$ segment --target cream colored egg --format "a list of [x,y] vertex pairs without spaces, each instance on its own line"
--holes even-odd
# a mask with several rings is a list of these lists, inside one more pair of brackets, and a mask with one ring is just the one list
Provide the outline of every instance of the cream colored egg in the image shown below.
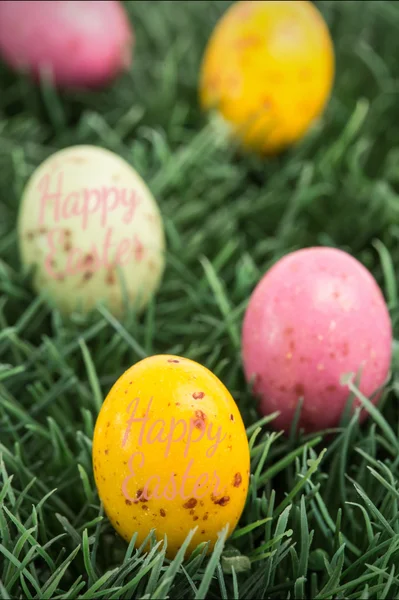
[[147,186],[134,169],[123,159],[112,152],[99,147],[82,145],[67,148],[54,154],[39,166],[30,179],[24,191],[19,213],[18,230],[21,259],[24,267],[35,266],[33,283],[36,290],[46,295],[65,314],[75,310],[90,311],[101,300],[115,316],[122,316],[125,308],[125,299],[138,311],[143,309],[160,284],[164,269],[165,238],[162,220],[158,206]]

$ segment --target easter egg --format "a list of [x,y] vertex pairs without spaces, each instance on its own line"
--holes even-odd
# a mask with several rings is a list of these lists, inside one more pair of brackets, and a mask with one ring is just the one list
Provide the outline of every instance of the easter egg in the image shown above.
[[[368,398],[385,383],[390,368],[392,341],[391,320],[382,293],[370,272],[352,256],[338,249],[315,247],[294,252],[282,258],[264,275],[251,296],[244,319],[242,334],[242,350],[244,369],[248,382],[254,382],[254,393],[260,397],[260,409],[264,415],[280,410],[280,416],[273,422],[278,429],[289,430],[300,398],[303,399],[299,426],[309,432],[338,426],[349,395],[347,386],[343,385],[342,376],[351,373],[360,375],[360,391]],[[371,400],[376,403],[378,399],[378,392]],[[357,400],[353,406],[361,404]],[[368,414],[363,410],[361,416]]]
[[202,64],[200,79],[200,101],[204,110],[214,109],[229,130],[246,148],[265,154],[272,154],[282,150],[302,138],[313,123],[322,113],[331,93],[335,68],[333,46],[327,26],[313,3],[299,0],[285,1],[244,1],[234,3],[219,21],[207,45]]
[[189,552],[202,542],[210,542],[209,549],[214,545],[221,530],[228,524],[230,536],[238,522],[245,503],[248,489],[250,464],[249,448],[245,428],[238,408],[227,389],[215,375],[203,366],[189,359],[170,355],[156,355],[142,360],[126,371],[114,385],[104,402],[95,425],[93,444],[93,462],[96,485],[105,510],[116,531],[127,541],[137,532],[137,543],[141,544],[152,529],[156,530],[156,538],[162,541],[167,534],[167,556],[172,557],[177,553],[190,531],[197,528],[188,548]]
[[67,314],[77,310],[89,313],[99,301],[103,302],[114,315],[121,316],[128,304],[138,312],[143,309],[158,287],[164,270],[164,253],[165,245],[163,225],[158,207],[146,184],[132,167],[122,158],[108,150],[93,146],[73,146],[55,153],[38,167],[26,185],[20,207],[18,222],[18,235],[22,264],[26,269],[34,267],[33,284],[37,291],[44,294],[61,311]]
[[105,85],[123,70],[130,66],[133,46],[133,32],[127,16],[121,3],[116,1],[67,1],[63,0],[41,1],[4,1],[0,2],[0,56],[14,69],[28,72],[37,79],[42,71],[50,71],[55,84],[64,87],[93,88]]

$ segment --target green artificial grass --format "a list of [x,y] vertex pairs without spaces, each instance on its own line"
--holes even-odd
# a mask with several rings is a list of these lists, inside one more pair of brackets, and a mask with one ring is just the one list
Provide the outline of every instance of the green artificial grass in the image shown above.
[[[287,438],[271,430],[268,419],[259,420],[255,402],[243,377],[240,354],[240,329],[245,306],[256,283],[269,266],[286,252],[309,245],[334,245],[355,254],[372,272],[386,293],[396,335],[399,317],[396,276],[399,262],[399,3],[383,1],[318,2],[333,34],[337,58],[337,72],[333,96],[324,117],[301,144],[275,159],[262,160],[225,146],[199,110],[197,98],[198,69],[205,43],[228,2],[127,2],[138,40],[132,70],[104,91],[95,93],[58,93],[49,84],[36,85],[0,67],[0,598],[99,599],[126,598],[220,599],[285,598],[399,598],[399,437],[398,433],[399,357],[395,343],[392,375],[381,402],[361,428],[356,415],[346,418],[334,436],[326,432],[304,438],[293,432]],[[226,542],[223,533],[210,559],[201,547],[183,562],[182,549],[173,562],[167,560],[158,544],[147,554],[119,539],[103,513],[93,480],[91,449],[94,422],[105,395],[122,372],[145,356],[160,353],[182,354],[207,366],[225,383],[238,403],[248,430],[252,456],[251,483],[246,506],[236,533]],[[20,268],[16,232],[18,204],[27,178],[48,155],[63,147],[80,143],[97,144],[119,153],[135,167],[151,187],[164,215],[168,242],[168,264],[160,292],[141,319],[130,315],[120,322],[102,308],[89,317],[64,318],[34,294]],[[349,389],[359,397],[355,383]]]

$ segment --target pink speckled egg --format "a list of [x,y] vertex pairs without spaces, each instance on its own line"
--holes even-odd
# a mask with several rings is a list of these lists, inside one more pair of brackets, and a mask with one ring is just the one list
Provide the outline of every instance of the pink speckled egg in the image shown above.
[[[244,369],[247,381],[254,381],[254,393],[260,397],[260,409],[264,415],[280,410],[280,414],[273,422],[278,429],[289,430],[299,399],[304,398],[299,426],[309,432],[338,426],[348,398],[348,388],[339,382],[343,374],[361,371],[360,391],[369,398],[386,380],[391,363],[392,331],[390,317],[381,291],[369,271],[357,260],[345,252],[334,248],[314,247],[293,252],[280,260],[264,275],[252,295],[244,319],[242,337],[242,346]],[[367,416],[364,410],[361,417]],[[372,400],[377,403],[378,396]]]
[[0,4],[0,57],[12,68],[30,73],[36,80],[43,70],[51,71],[55,83],[61,87],[82,88],[96,88],[106,85],[125,69],[130,68],[134,43],[134,34],[123,4],[114,0],[93,0],[89,2],[82,0],[52,0],[14,1],[2,0]]

